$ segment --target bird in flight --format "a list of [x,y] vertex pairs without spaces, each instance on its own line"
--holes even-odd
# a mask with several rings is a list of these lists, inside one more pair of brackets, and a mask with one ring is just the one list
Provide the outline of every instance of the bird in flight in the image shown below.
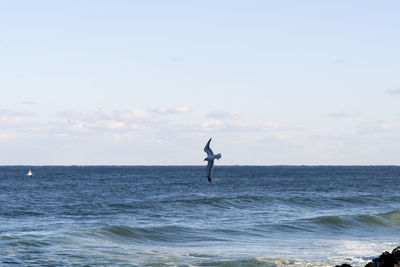
[[210,182],[212,181],[211,174],[212,174],[212,170],[214,163],[214,159],[218,159],[218,161],[221,157],[221,154],[219,153],[215,155],[214,154],[210,147],[210,143],[212,139],[211,137],[204,148],[204,150],[207,154],[207,157],[203,160],[208,162],[206,169],[206,172],[209,183]]
[[28,177],[31,177],[33,174],[31,169],[30,168],[27,174]]

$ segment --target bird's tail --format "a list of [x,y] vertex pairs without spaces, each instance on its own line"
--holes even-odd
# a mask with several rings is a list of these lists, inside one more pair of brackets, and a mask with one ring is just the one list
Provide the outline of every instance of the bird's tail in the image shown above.
[[216,160],[217,159],[219,159],[223,156],[219,153],[215,155]]

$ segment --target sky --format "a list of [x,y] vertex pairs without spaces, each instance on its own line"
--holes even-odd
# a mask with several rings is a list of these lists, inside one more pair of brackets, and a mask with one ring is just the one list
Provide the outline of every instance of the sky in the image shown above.
[[97,0],[0,1],[0,165],[201,165],[205,156],[204,145],[212,137],[211,148],[222,156],[217,165],[398,165],[400,161],[400,33],[400,1],[288,1],[227,1],[174,1],[105,1]]

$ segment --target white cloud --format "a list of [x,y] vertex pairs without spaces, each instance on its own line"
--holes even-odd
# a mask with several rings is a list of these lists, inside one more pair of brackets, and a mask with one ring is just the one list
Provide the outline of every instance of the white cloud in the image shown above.
[[205,116],[214,119],[221,120],[228,119],[232,120],[233,119],[238,119],[241,115],[241,114],[237,112],[233,112],[220,110],[216,111],[212,111]]
[[0,133],[0,141],[7,141],[9,139],[9,135],[5,133]]
[[232,132],[230,133],[239,132],[255,132],[276,130],[283,129],[280,125],[276,123],[271,121],[259,122],[252,122],[242,117],[240,113],[236,112],[227,111],[221,110],[217,110],[211,112],[206,115],[207,118],[210,118],[210,120],[204,121],[202,124],[203,129],[207,131],[211,131]]
[[117,121],[109,121],[111,122],[107,122],[104,124],[105,128],[114,129],[125,129],[127,128],[127,124],[125,122]]
[[25,111],[19,111],[4,109],[0,109],[0,117],[30,117],[35,116],[35,114],[31,112]]
[[[160,120],[139,109],[115,110],[108,110],[98,109],[95,111],[84,112],[79,110],[67,110],[57,113],[58,116],[64,118],[70,125],[69,129],[78,132],[92,132],[93,134],[101,132],[104,136],[109,131],[114,132],[132,131],[132,134],[147,128],[151,128],[151,125],[155,125]],[[65,128],[66,123],[62,123],[62,128]],[[56,123],[60,126],[61,123]]]
[[214,120],[212,121],[203,122],[202,125],[205,128],[217,127],[222,125],[222,122],[218,120]]
[[190,112],[191,110],[188,106],[184,105],[185,106],[173,107],[164,107],[164,106],[156,108],[156,109],[151,110],[152,112],[162,114],[181,114]]
[[281,128],[277,123],[273,122],[268,122],[254,123],[245,121],[241,121],[235,120],[237,121],[215,120],[209,120],[211,121],[206,121],[202,123],[203,129],[208,131],[213,130],[211,131],[234,132],[246,132],[269,131],[273,131],[281,129]]
[[362,134],[386,133],[396,131],[398,130],[398,126],[395,124],[391,122],[383,121],[369,121],[371,122],[366,122],[359,126],[358,131]]
[[330,117],[342,118],[349,117],[354,117],[359,115],[359,112],[354,110],[345,110],[335,113],[329,114]]
[[1,130],[5,130],[5,128],[10,128],[8,127],[14,128],[14,130],[18,128],[19,129],[27,128],[31,127],[34,122],[35,118],[36,120],[36,116],[34,113],[26,111],[18,111],[5,109],[1,109],[0,112],[0,125],[4,128]]
[[[348,154],[357,155],[360,146],[373,147],[375,140],[394,138],[400,130],[400,124],[388,121],[376,121],[366,122],[359,126],[358,133],[340,132],[332,134],[322,128],[301,129],[282,125],[273,121],[259,121],[254,118],[247,118],[237,112],[215,111],[206,114],[203,119],[183,120],[178,117],[161,115],[151,110],[127,109],[96,109],[86,111],[76,110],[65,110],[60,112],[53,118],[42,117],[25,111],[0,110],[0,118],[6,117],[9,124],[15,119],[19,126],[2,127],[0,134],[0,142],[3,147],[19,146],[24,150],[26,146],[32,151],[45,147],[44,151],[51,151],[53,147],[60,148],[58,158],[60,164],[65,159],[72,160],[74,164],[104,163],[113,164],[121,163],[134,164],[201,164],[202,150],[208,138],[215,137],[221,152],[225,153],[224,164],[313,164],[318,163],[329,164],[338,162],[342,163],[351,158]],[[54,159],[43,156],[41,163],[48,164]],[[244,158],[232,158],[236,151],[240,150]],[[345,111],[337,114],[344,116],[354,116],[352,112]],[[135,158],[129,154],[135,151],[142,156]],[[178,158],[181,153],[190,153],[183,159]],[[106,156],[110,151],[115,154],[110,157]],[[6,122],[0,120],[1,126]],[[151,157],[154,152],[157,157]]]
[[77,110],[68,110],[57,113],[58,116],[68,119],[73,119],[92,122],[99,121],[107,120],[108,121],[112,120],[119,121],[133,121],[144,120],[148,117],[146,113],[138,109],[122,110],[103,110],[102,109],[88,112],[84,112]]
[[266,130],[277,130],[283,127],[280,126],[280,125],[274,122],[265,122],[261,124],[262,128]]

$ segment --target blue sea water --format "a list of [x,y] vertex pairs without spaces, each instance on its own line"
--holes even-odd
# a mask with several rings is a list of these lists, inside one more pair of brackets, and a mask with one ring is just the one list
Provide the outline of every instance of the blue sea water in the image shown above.
[[[0,170],[0,266],[137,266],[328,266],[347,262],[359,267],[384,251],[400,245],[400,167],[388,166],[215,166],[213,183],[208,183],[203,166],[37,166],[2,166]],[[26,177],[26,171],[32,167],[34,175],[30,178]]]

